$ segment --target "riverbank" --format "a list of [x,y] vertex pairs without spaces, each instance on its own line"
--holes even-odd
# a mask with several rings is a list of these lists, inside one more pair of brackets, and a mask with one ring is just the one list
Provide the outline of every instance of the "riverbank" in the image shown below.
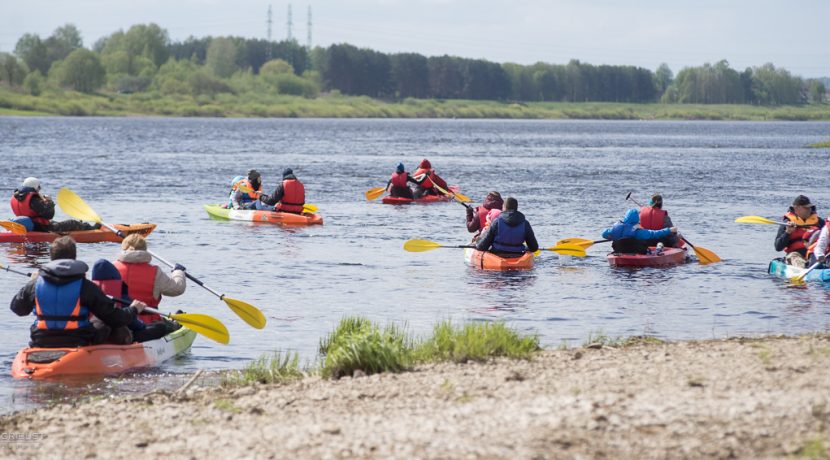
[[311,377],[285,385],[261,385],[232,388],[190,388],[178,394],[167,393],[56,406],[0,418],[0,432],[7,436],[27,437],[29,442],[0,443],[1,455],[49,459],[71,451],[73,457],[133,458],[140,456],[175,458],[352,458],[424,457],[553,458],[776,458],[787,457],[826,458],[830,429],[830,334],[666,343],[640,342],[625,346],[544,351],[530,361],[501,359],[485,363],[424,365],[411,372],[334,380]]
[[180,117],[316,118],[428,118],[473,119],[602,119],[633,120],[750,120],[755,121],[774,120],[805,121],[830,120],[830,104],[773,107],[746,105],[673,104],[583,103],[541,102],[526,103],[490,101],[407,99],[400,101],[386,101],[365,97],[345,96],[334,93],[312,98],[293,96],[246,93],[236,95],[224,93],[213,96],[163,95],[154,92],[130,94],[101,93],[94,94],[49,90],[38,96],[19,93],[0,86],[0,116],[39,115],[84,116],[155,116]]

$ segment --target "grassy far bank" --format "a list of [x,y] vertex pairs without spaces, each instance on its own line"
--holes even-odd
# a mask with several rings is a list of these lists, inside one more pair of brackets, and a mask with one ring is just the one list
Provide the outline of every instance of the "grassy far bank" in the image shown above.
[[295,118],[406,118],[519,119],[604,119],[627,120],[789,120],[793,121],[830,120],[830,104],[773,107],[748,105],[660,104],[536,102],[530,103],[460,100],[407,99],[395,103],[366,97],[344,96],[335,92],[312,99],[296,96],[246,93],[236,95],[224,93],[213,96],[165,95],[154,92],[131,94],[87,94],[70,91],[49,90],[38,96],[19,93],[0,86],[0,116],[39,115],[84,116],[141,116]]

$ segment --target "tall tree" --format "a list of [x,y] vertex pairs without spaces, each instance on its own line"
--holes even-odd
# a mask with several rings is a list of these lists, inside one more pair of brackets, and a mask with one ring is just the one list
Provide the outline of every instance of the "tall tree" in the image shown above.
[[26,33],[18,40],[15,49],[15,54],[25,62],[30,71],[38,70],[43,74],[47,73],[51,64],[49,60],[47,47],[38,35],[34,34]]
[[205,66],[216,76],[222,78],[228,78],[239,69],[236,64],[237,47],[233,39],[226,37],[213,38],[208,48]]
[[96,53],[83,48],[79,48],[72,52],[64,61],[60,68],[60,81],[62,85],[84,93],[92,93],[104,84],[106,77],[105,70]]

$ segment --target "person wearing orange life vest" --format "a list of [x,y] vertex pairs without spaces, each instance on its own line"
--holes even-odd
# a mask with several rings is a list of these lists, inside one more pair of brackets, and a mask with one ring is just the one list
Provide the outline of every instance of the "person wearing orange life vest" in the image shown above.
[[412,175],[413,178],[417,185],[414,195],[415,199],[420,198],[426,195],[444,195],[433,185],[436,185],[448,191],[448,185],[443,179],[436,174],[428,159],[423,159],[419,165],[419,167]]
[[[25,316],[35,312],[37,319],[30,329],[31,347],[57,348],[85,346],[103,343],[112,330],[126,326],[147,306],[143,302],[135,301],[127,308],[116,308],[113,301],[94,284],[84,277],[88,267],[84,262],[76,260],[76,245],[71,237],[65,236],[56,239],[50,246],[50,262],[43,264],[33,277],[11,300],[11,310],[19,316]],[[92,322],[91,314],[100,320],[102,326],[98,329]]]
[[269,196],[263,195],[259,200],[266,205],[273,205],[275,211],[302,214],[305,201],[305,192],[304,185],[296,177],[291,168],[287,168],[282,172],[283,180],[276,187],[273,194]]
[[499,192],[492,191],[487,194],[481,205],[474,208],[470,206],[466,206],[466,224],[468,232],[474,233],[473,241],[482,233],[486,223],[486,218],[489,212],[495,209],[500,210],[503,206],[503,200]]
[[417,184],[410,174],[405,171],[405,167],[403,163],[400,162],[387,184],[386,189],[391,197],[399,197],[413,199],[414,197],[412,190],[407,183],[411,182]]
[[[28,177],[23,182],[19,188],[14,191],[10,201],[10,205],[13,212],[19,218],[25,218],[18,222],[27,227],[27,230],[42,232],[65,232],[85,230],[94,230],[100,228],[101,224],[89,224],[76,220],[70,220],[59,222],[53,222],[55,211],[55,203],[49,196],[41,193],[41,184],[38,178]],[[31,227],[27,225],[29,218],[31,222]]]
[[[640,224],[641,228],[648,230],[661,230],[665,228],[670,228],[674,226],[668,212],[662,209],[663,199],[659,193],[652,196],[648,206],[641,207],[639,211]],[[662,242],[665,247],[683,247],[682,241],[678,238],[676,234],[670,234],[658,240],[652,240],[646,243],[650,246],[654,246]]]
[[799,195],[794,200],[788,212],[782,217],[787,226],[780,226],[774,242],[775,251],[784,251],[786,263],[799,267],[806,266],[807,251],[810,241],[825,224],[824,219],[819,218],[816,213],[816,207],[811,203],[809,198],[803,195]]
[[[253,209],[258,198],[262,193],[262,186],[261,175],[256,169],[251,169],[248,173],[247,178],[233,185],[232,190],[231,207],[234,209]],[[246,192],[241,191],[243,185],[252,191]]]
[[[114,264],[127,288],[130,298],[139,300],[154,308],[159,305],[163,295],[172,296],[178,296],[184,293],[186,289],[186,280],[185,267],[177,264],[170,275],[166,274],[158,266],[150,264],[152,257],[148,251],[146,241],[140,234],[130,234],[122,242],[122,250]],[[138,318],[146,324],[151,324],[164,319],[157,314],[143,313]],[[168,332],[175,330],[178,326],[174,323],[169,325]]]

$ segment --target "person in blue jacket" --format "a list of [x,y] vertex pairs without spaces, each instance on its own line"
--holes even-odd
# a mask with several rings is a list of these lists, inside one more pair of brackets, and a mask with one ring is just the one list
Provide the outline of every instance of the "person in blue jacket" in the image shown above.
[[641,228],[639,224],[639,210],[633,208],[628,210],[623,218],[611,227],[606,229],[602,233],[602,238],[612,240],[612,247],[614,252],[619,253],[625,253],[646,254],[648,250],[648,244],[649,240],[658,240],[673,235],[678,235],[677,227],[668,227],[658,230],[649,230]]
[[522,213],[517,210],[518,206],[517,199],[508,196],[503,205],[503,212],[493,221],[488,229],[481,235],[476,244],[476,249],[483,251],[490,251],[503,257],[519,257],[527,251],[532,252],[538,250],[539,246],[532,228],[530,224]]

